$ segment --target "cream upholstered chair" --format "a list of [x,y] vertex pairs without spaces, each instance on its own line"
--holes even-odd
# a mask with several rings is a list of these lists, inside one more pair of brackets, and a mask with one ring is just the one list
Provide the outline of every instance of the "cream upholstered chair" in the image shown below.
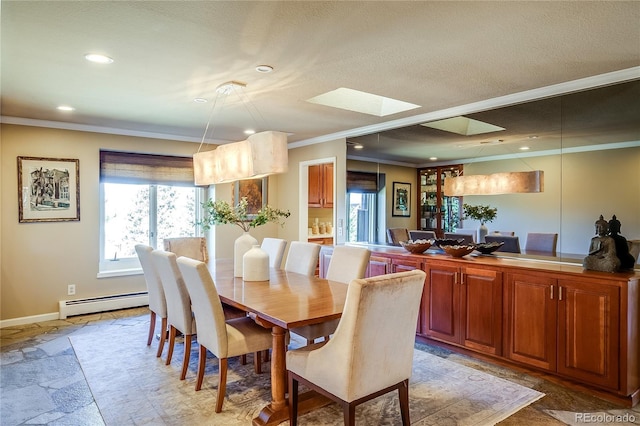
[[269,257],[269,266],[274,268],[281,269],[285,250],[286,248],[287,240],[267,237],[263,239],[261,245],[261,249],[268,253]]
[[207,263],[208,259],[207,243],[205,237],[177,237],[175,238],[166,238],[163,240],[164,250],[175,253],[177,257],[184,256]]
[[[205,263],[184,257],[180,257],[176,260],[190,295],[196,320],[201,326],[198,334],[199,356],[197,378],[195,387],[196,391],[201,389],[205,369],[207,350],[213,353],[219,360],[219,381],[215,412],[221,412],[226,390],[226,384],[228,361],[229,357],[239,356],[249,353],[255,353],[254,360],[254,366],[256,373],[260,373],[261,357],[261,351],[270,349],[272,345],[271,330],[259,326],[250,317],[238,318],[225,321],[222,305],[213,280]],[[207,328],[201,325],[207,323]]]
[[290,424],[297,425],[298,382],[341,404],[343,409],[345,425],[355,425],[355,406],[398,388],[403,425],[409,425],[408,384],[412,369],[416,322],[426,274],[421,269],[351,281],[349,285],[342,317],[333,338],[326,343],[309,346],[287,352],[286,361],[288,373]]
[[520,245],[518,236],[498,235],[493,234],[491,235],[485,235],[485,243],[500,242],[504,242],[504,245],[500,247],[497,251],[504,252],[521,253]]
[[525,253],[536,254],[547,254],[552,256],[556,256],[556,251],[558,235],[557,233],[528,233],[525,245]]
[[[353,280],[359,278],[364,278],[369,262],[371,253],[368,249],[360,247],[344,246],[336,246],[331,257],[325,278],[328,280],[341,282],[347,284]],[[292,328],[290,331],[307,339],[307,344],[312,344],[316,338],[323,337],[328,340],[329,336],[334,333],[340,319],[336,319],[321,323]]]
[[171,252],[159,250],[154,250],[151,254],[160,277],[167,301],[167,319],[170,330],[169,337],[169,345],[166,365],[169,365],[171,361],[175,344],[175,339],[178,331],[184,335],[184,354],[181,373],[180,380],[184,380],[188,367],[192,340],[192,336],[196,334],[196,323],[191,308],[191,301],[181,273],[178,267],[175,254]]
[[160,357],[162,353],[167,334],[167,306],[164,291],[157,271],[151,255],[153,248],[147,245],[139,244],[135,247],[143,272],[148,291],[150,315],[150,324],[147,343],[147,346],[150,346],[154,335],[157,317],[161,318],[161,330],[158,348],[156,356]]
[[388,243],[392,245],[399,246],[401,241],[406,241],[410,239],[408,230],[405,228],[387,228],[387,235]]
[[298,273],[309,276],[313,276],[319,261],[319,255],[321,247],[319,244],[296,241],[292,241],[289,246],[289,252],[288,252],[285,264],[285,271]]

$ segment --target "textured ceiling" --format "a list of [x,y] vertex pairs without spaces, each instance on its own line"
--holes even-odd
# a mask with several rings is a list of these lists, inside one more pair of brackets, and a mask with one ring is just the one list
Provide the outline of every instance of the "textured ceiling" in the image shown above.
[[[1,1],[1,111],[4,123],[23,119],[112,128],[127,132],[143,132],[199,142],[214,105],[193,103],[195,97],[215,99],[215,88],[229,79],[246,83],[245,102],[230,97],[223,108],[214,112],[207,140],[228,141],[244,139],[243,128],[289,132],[289,142],[302,144],[333,136],[353,136],[392,126],[394,122],[492,98],[640,66],[640,2],[447,2],[147,1]],[[310,98],[343,86],[416,104],[421,108],[381,118],[305,102]],[[102,52],[116,59],[109,67],[92,64],[82,58],[88,52]],[[258,74],[254,68],[263,63],[275,67],[271,74]],[[77,108],[73,113],[61,113],[54,108],[63,103]]]

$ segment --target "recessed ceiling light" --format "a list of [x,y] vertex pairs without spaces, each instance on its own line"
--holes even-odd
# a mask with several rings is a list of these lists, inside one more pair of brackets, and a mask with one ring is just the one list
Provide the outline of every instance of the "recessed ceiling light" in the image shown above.
[[434,161],[435,161],[439,158],[437,157],[429,157],[429,160]]
[[532,135],[527,138],[531,139],[537,139],[538,137],[538,135]]
[[527,146],[523,146],[519,148],[520,150],[525,151],[530,149],[531,148]]
[[251,129],[248,129],[244,130],[244,132],[246,135],[251,135],[256,133],[255,130]]
[[197,103],[206,103],[209,101],[205,98],[195,98],[193,101]]
[[96,63],[103,64],[110,64],[114,62],[115,61],[111,58],[107,56],[100,54],[87,54],[84,56],[86,60]]
[[67,112],[76,110],[74,108],[70,106],[65,105],[61,105],[56,108],[56,109]]
[[358,143],[356,143],[353,147],[355,148],[353,149],[360,150],[364,148],[364,146],[362,144]]
[[257,72],[262,73],[269,73],[273,71],[273,67],[269,65],[260,65],[255,68]]

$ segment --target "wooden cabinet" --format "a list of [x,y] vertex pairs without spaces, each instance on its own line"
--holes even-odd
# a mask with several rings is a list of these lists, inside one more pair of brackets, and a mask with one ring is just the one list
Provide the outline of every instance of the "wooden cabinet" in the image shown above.
[[620,296],[618,286],[585,280],[559,279],[552,277],[527,274],[510,274],[507,283],[508,310],[507,315],[508,333],[506,355],[511,360],[556,372],[582,381],[615,389],[618,387],[620,338]]
[[419,186],[418,184],[420,204],[418,218],[417,229],[435,231],[438,237],[443,237],[443,232],[454,232],[460,225],[462,210],[462,198],[445,196],[443,192],[444,180],[448,177],[454,177],[462,175],[463,169],[463,165],[453,165],[455,166],[437,167],[422,169],[418,171]]
[[323,237],[315,238],[311,237],[309,238],[308,239],[308,243],[309,242],[322,245],[333,245],[334,239],[333,241],[333,237]]
[[327,163],[308,166],[308,207],[315,208],[333,208],[333,177],[334,163]]
[[425,271],[427,275],[423,297],[424,311],[422,317],[423,322],[420,328],[425,336],[494,355],[501,355],[502,339],[502,293],[502,273],[496,270],[457,266],[450,264],[425,263]]

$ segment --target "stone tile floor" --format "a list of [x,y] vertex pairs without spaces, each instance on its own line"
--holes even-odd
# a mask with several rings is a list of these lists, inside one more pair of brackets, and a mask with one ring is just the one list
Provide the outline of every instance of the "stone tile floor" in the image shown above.
[[[23,425],[51,425],[80,426],[105,425],[102,417],[94,401],[68,337],[72,335],[91,332],[103,327],[116,327],[128,324],[148,321],[148,309],[144,307],[73,317],[63,320],[57,320],[0,329],[0,424],[4,426]],[[418,344],[417,348],[537,390],[546,394],[543,398],[501,422],[500,426],[531,425],[553,425],[589,423],[593,425],[626,424],[640,424],[640,404],[632,409],[619,406],[579,391],[573,390],[534,376],[467,357],[435,346]],[[584,413],[607,413],[626,417],[609,417],[610,422],[585,421],[576,416]],[[121,388],[113,392],[123,392]]]

